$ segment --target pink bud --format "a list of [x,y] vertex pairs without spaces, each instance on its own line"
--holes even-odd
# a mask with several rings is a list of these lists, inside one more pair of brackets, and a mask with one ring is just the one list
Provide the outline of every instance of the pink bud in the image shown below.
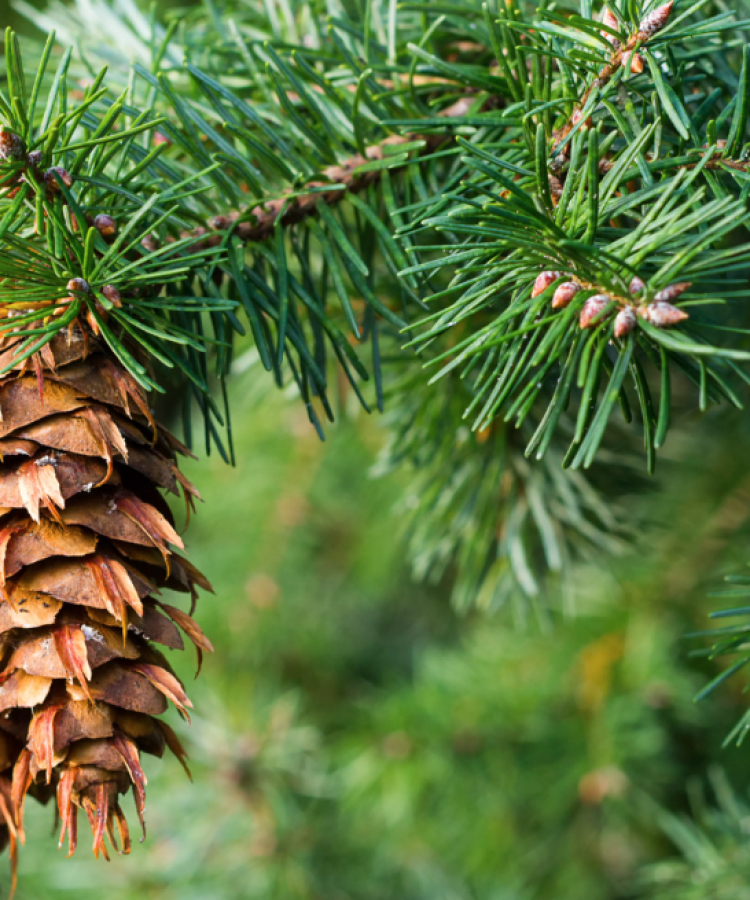
[[623,338],[633,331],[637,323],[637,317],[632,307],[626,306],[619,311],[615,319],[614,326],[614,334],[616,338]]
[[90,291],[90,287],[87,281],[77,277],[72,279],[67,283],[66,287],[69,291],[80,294],[88,294]]
[[609,296],[602,294],[597,294],[587,299],[580,314],[580,327],[583,329],[589,328],[598,318],[601,313],[611,302]]
[[55,165],[46,171],[43,178],[48,190],[52,193],[61,193],[61,188],[57,178],[55,176],[55,172],[59,176],[60,180],[68,189],[73,185],[73,180],[69,172],[65,169]]
[[688,289],[692,286],[692,283],[686,282],[684,283],[675,283],[656,293],[654,297],[654,302],[664,302],[668,303],[676,299]]
[[543,271],[536,279],[532,291],[532,298],[537,297],[550,287],[553,283],[564,275],[564,273],[557,271]]
[[112,285],[105,285],[102,289],[102,293],[108,301],[118,308],[122,307],[121,295],[117,289]]
[[574,282],[565,282],[556,289],[553,297],[551,305],[553,309],[561,309],[567,307],[579,290],[579,285]]
[[647,16],[640,23],[637,35],[637,39],[642,42],[646,41],[663,28],[665,27],[672,11],[674,0],[669,0]]
[[[571,125],[575,126],[580,122],[583,117],[582,110],[576,108],[572,114],[571,119]],[[588,127],[593,127],[593,120],[591,116],[589,116],[584,124]]]
[[26,149],[22,138],[18,135],[5,129],[6,128],[0,124],[0,161],[19,162],[23,159]]
[[642,313],[639,309],[639,314],[655,327],[667,327],[678,323],[689,318],[688,314],[682,310],[664,301],[649,304]]
[[631,281],[629,287],[629,291],[631,295],[637,294],[645,290],[646,286],[644,282],[638,276],[634,276]]
[[[630,63],[630,69],[633,74],[641,74],[644,70],[644,61],[642,56],[638,53],[633,53],[631,62]],[[623,64],[626,64],[625,57],[623,57]]]
[[617,18],[611,11],[608,6],[605,6],[603,10],[602,19],[602,24],[619,31],[619,23]]
[[[619,31],[619,22],[606,5],[603,11],[602,22],[601,23],[614,30]],[[619,48],[619,42],[617,38],[606,31],[600,31],[601,35],[616,49]]]
[[98,214],[94,220],[94,226],[104,238],[112,237],[116,234],[117,228],[116,222],[114,218],[107,214]]

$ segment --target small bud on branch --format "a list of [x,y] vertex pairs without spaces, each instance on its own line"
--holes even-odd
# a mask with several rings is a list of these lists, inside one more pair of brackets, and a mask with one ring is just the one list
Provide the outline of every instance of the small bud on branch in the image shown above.
[[615,317],[614,328],[614,334],[616,338],[620,339],[631,333],[637,325],[637,317],[632,307],[628,306],[622,308]]
[[94,226],[105,239],[116,236],[117,226],[114,218],[106,214],[98,214],[94,220]]
[[581,329],[586,329],[597,323],[598,318],[605,308],[610,304],[611,300],[609,296],[604,294],[597,294],[587,299],[581,312],[579,321]]
[[14,133],[7,130],[2,126],[0,126],[0,161],[15,162],[21,161],[25,158],[26,152],[25,145],[21,137]]
[[676,283],[665,288],[656,293],[654,297],[654,302],[663,302],[670,303],[676,299],[693,285],[689,282],[684,282],[682,283]]
[[76,277],[72,279],[67,283],[66,288],[72,293],[85,295],[90,293],[90,285],[84,279]]
[[65,187],[70,188],[73,183],[72,177],[67,170],[59,166],[55,166],[47,170],[43,177],[44,182],[46,186],[48,195],[55,195],[61,193],[61,188],[57,176]]
[[112,285],[105,285],[102,289],[102,293],[107,300],[116,308],[121,308],[122,306],[121,296],[118,290]]
[[564,276],[564,273],[557,271],[543,271],[536,279],[531,294],[532,298],[537,297],[550,287],[554,282]]
[[646,42],[658,32],[665,27],[672,11],[674,0],[669,0],[644,18],[640,23],[637,34],[637,40],[641,42]]
[[[602,20],[602,24],[614,30],[619,31],[619,23],[617,19],[607,6],[605,6],[603,11]],[[619,48],[620,44],[618,39],[607,31],[601,31],[600,34],[612,45],[615,50]]]
[[687,313],[669,303],[663,302],[654,302],[638,310],[638,315],[654,326],[661,328],[674,325],[689,318]]
[[561,309],[568,306],[580,289],[579,285],[574,282],[565,282],[558,287],[554,293],[551,305],[553,309]]
[[637,276],[634,276],[631,281],[629,287],[629,292],[632,296],[642,292],[646,290],[646,286],[642,279]]

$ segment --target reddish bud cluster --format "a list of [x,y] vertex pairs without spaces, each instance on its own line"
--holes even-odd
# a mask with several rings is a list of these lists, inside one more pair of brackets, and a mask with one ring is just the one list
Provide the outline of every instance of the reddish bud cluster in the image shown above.
[[[581,309],[579,321],[581,329],[587,329],[599,323],[602,315],[609,306],[614,306],[618,309],[614,321],[614,336],[620,340],[635,330],[639,318],[657,327],[668,327],[688,319],[688,314],[670,303],[692,286],[690,282],[678,282],[658,291],[650,304],[642,306],[633,305],[621,298],[601,292],[587,298]],[[565,309],[582,289],[580,284],[572,280],[563,282],[556,287],[551,302],[552,309]],[[532,292],[533,297],[540,295],[565,275],[561,272],[546,270],[537,275]],[[634,276],[629,283],[629,294],[634,297],[644,296],[647,286],[639,276]]]

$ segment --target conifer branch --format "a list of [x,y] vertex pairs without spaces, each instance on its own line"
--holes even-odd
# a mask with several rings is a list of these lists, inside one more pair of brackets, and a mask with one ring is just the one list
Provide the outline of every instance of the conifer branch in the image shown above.
[[[152,218],[143,222],[147,258],[178,242],[193,251],[215,250],[205,285],[234,304],[219,321],[225,366],[240,314],[246,314],[261,361],[280,385],[291,371],[313,422],[318,408],[333,416],[326,393],[328,361],[333,357],[364,405],[358,380],[373,376],[378,404],[383,402],[384,359],[397,351],[405,324],[427,374],[423,390],[446,391],[444,379],[462,381],[466,423],[478,436],[495,432],[502,443],[509,420],[528,436],[526,454],[582,468],[593,464],[616,406],[642,426],[650,469],[672,419],[670,376],[682,373],[697,386],[700,408],[721,400],[742,404],[734,383],[748,357],[742,333],[715,314],[720,299],[739,295],[750,248],[735,241],[731,263],[720,241],[743,230],[748,215],[740,194],[746,167],[742,144],[747,131],[747,65],[737,79],[725,66],[719,76],[711,58],[735,24],[730,13],[713,16],[697,7],[664,27],[670,6],[649,0],[640,23],[622,10],[595,20],[587,3],[579,16],[546,8],[532,15],[514,1],[493,15],[463,4],[425,41],[425,19],[404,15],[377,35],[356,13],[323,29],[319,23],[268,22],[262,10],[241,10],[234,35],[221,35],[201,12],[181,37],[188,48],[186,65],[174,31],[153,40],[138,34],[144,54],[133,75],[121,67],[112,77],[166,118],[144,186],[203,168],[208,173],[177,212],[151,233]],[[662,377],[659,396],[645,370],[651,363]],[[70,195],[98,200],[75,179]],[[425,547],[442,531],[438,514],[432,538],[421,532]],[[725,109],[725,98],[740,85],[736,102]],[[367,340],[372,359],[365,365],[361,347]],[[431,118],[429,106],[453,104]],[[539,293],[534,284],[543,275],[550,281]],[[82,18],[91,17],[89,2],[80,5]],[[638,78],[623,78],[628,63]],[[645,288],[630,293],[636,276]]]
[[[608,84],[622,67],[637,65],[642,72],[642,62],[635,63],[636,59],[640,60],[638,50],[643,46],[666,25],[674,4],[674,0],[668,0],[643,19],[635,33],[623,44],[608,31],[601,33],[613,46],[611,59],[600,71],[587,88],[576,104],[567,122],[553,133],[553,152],[567,139],[573,130],[584,118],[584,112],[592,96],[601,90]],[[610,28],[618,23],[605,6],[605,22]]]

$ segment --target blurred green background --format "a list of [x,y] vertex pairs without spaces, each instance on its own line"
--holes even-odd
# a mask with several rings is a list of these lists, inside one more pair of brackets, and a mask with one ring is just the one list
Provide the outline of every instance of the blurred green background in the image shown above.
[[146,759],[149,837],[129,858],[95,862],[83,826],[77,856],[69,861],[56,848],[52,809],[27,805],[28,846],[21,851],[19,900],[419,900],[747,900],[750,896],[748,747],[722,749],[722,741],[747,706],[740,676],[698,706],[692,700],[716,669],[689,652],[701,643],[684,635],[707,626],[707,613],[723,604],[706,596],[726,574],[745,567],[750,497],[743,428],[718,409],[670,436],[646,522],[632,518],[633,541],[619,560],[605,554],[578,568],[566,607],[574,613],[543,630],[532,622],[520,632],[506,614],[458,616],[450,606],[451,575],[429,588],[415,583],[407,569],[399,510],[413,504],[406,472],[378,479],[371,475],[386,436],[378,416],[365,417],[342,395],[339,419],[320,443],[296,398],[275,391],[250,353],[239,357],[231,391],[238,465],[231,469],[215,456],[184,467],[205,498],[186,536],[191,559],[212,581],[217,593],[201,597],[196,618],[216,646],[197,682],[189,654],[172,655],[196,708],[191,728],[171,718],[188,748],[195,780],[191,786],[175,759]]
[[[72,861],[55,851],[51,811],[29,803],[29,845],[22,850],[19,900],[159,898],[165,900],[237,900],[252,898],[467,900],[663,897],[674,880],[681,885],[675,897],[748,897],[750,858],[744,848],[748,816],[737,811],[747,786],[747,749],[721,750],[720,743],[744,706],[739,689],[724,689],[700,706],[692,702],[708,671],[690,658],[684,632],[705,625],[706,586],[739,565],[749,485],[728,421],[713,413],[674,454],[659,506],[663,518],[612,567],[606,557],[579,571],[574,601],[577,615],[545,632],[517,632],[504,615],[458,618],[448,604],[449,580],[430,591],[412,582],[405,568],[396,507],[407,487],[398,477],[376,480],[369,475],[385,432],[377,418],[349,413],[319,442],[298,400],[274,392],[250,355],[240,357],[232,391],[238,458],[236,469],[213,457],[187,465],[205,500],[188,530],[190,557],[213,581],[217,594],[202,596],[196,616],[217,648],[193,683],[193,659],[174,659],[197,709],[190,729],[173,720],[188,746],[196,782],[189,785],[175,759],[147,760],[149,840],[110,864],[89,859],[86,835]],[[720,800],[732,806],[720,829],[728,850],[692,835],[680,816],[700,808],[705,793],[709,817]],[[686,848],[708,853],[705,871],[692,860],[683,873],[677,846],[687,833]],[[742,873],[729,894],[707,892],[704,876],[726,883],[738,865]],[[688,496],[679,485],[689,473],[693,488]],[[728,441],[707,440],[721,427]]]

